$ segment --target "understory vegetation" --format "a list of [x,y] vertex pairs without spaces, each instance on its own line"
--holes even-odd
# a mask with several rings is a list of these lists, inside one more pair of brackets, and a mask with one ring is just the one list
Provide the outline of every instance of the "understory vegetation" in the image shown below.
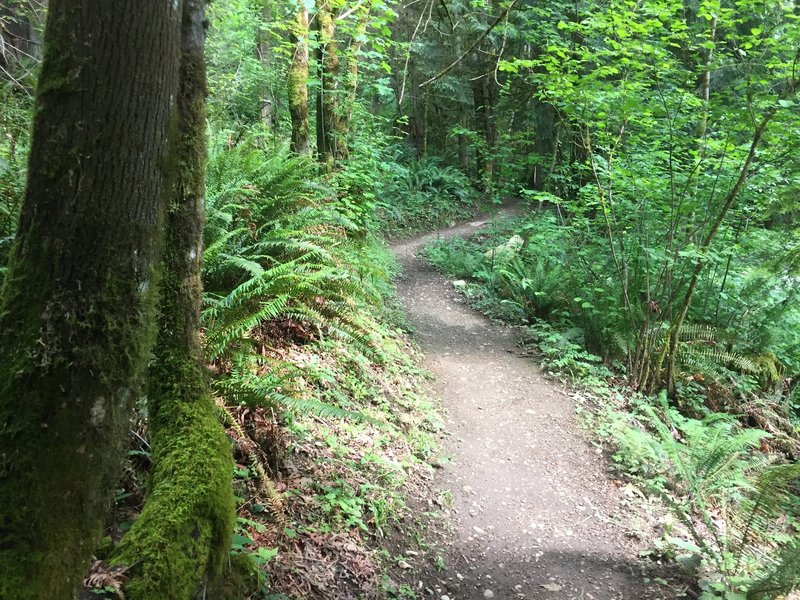
[[[800,585],[800,216],[796,199],[800,184],[800,12],[791,0],[625,0],[479,1],[221,0],[172,3],[201,10],[192,23],[208,26],[204,62],[166,64],[163,78],[197,76],[194,103],[179,83],[199,140],[177,144],[194,159],[152,160],[164,188],[196,203],[206,194],[202,249],[192,244],[185,260],[202,262],[201,358],[219,422],[232,448],[236,516],[224,577],[217,578],[214,563],[189,583],[205,598],[414,598],[417,594],[404,575],[424,541],[427,507],[409,507],[409,497],[423,497],[440,451],[436,439],[443,426],[393,290],[398,267],[385,241],[453,224],[501,201],[513,201],[517,216],[486,228],[473,238],[434,242],[424,253],[481,312],[519,327],[546,370],[571,384],[577,407],[637,498],[653,505],[662,535],[649,545],[652,559],[679,562],[697,582],[695,598],[745,600],[781,598]],[[48,2],[13,0],[0,8],[0,301],[12,296],[15,248],[24,258],[26,185],[28,161],[38,147],[33,123],[46,99],[91,92],[69,82],[87,74],[82,65],[36,85],[43,55],[57,65],[71,55],[43,42]],[[154,399],[123,386],[120,393],[132,407],[126,462],[102,542],[97,549],[83,590],[99,597],[140,600],[125,586],[132,574],[113,560],[155,488]],[[39,199],[47,210],[72,210],[70,203],[49,202],[56,192],[79,194],[102,177],[82,176],[84,155],[74,152],[75,168],[54,155],[39,171],[62,178]],[[50,0],[49,9],[61,9],[51,28],[87,11],[77,0]],[[149,318],[153,293],[145,276],[134,294]],[[92,143],[137,125],[124,114]],[[45,341],[14,323],[7,337],[28,336],[37,355]],[[77,113],[69,123],[82,132],[98,118]],[[104,215],[72,214],[102,232]],[[73,284],[67,273],[48,272],[42,281]],[[181,281],[176,293],[200,292],[200,284]],[[0,485],[12,460],[0,452]],[[63,322],[89,330],[65,308]],[[0,442],[19,433],[0,422]],[[135,177],[143,149],[124,170]],[[92,426],[106,416],[90,406]],[[145,339],[137,363],[149,362]],[[140,276],[137,250],[130,268]]]
[[[800,316],[796,301],[799,289],[790,276],[770,277],[770,267],[782,272],[784,246],[782,233],[757,228],[741,237],[737,265],[727,273],[729,294],[718,295],[711,280],[699,293],[706,298],[694,321],[683,325],[678,356],[680,364],[674,397],[668,399],[665,389],[655,396],[633,389],[624,339],[619,331],[625,326],[613,285],[601,288],[603,240],[588,240],[584,233],[577,234],[556,207],[530,207],[530,216],[497,223],[472,239],[439,240],[426,248],[426,257],[446,274],[479,311],[521,327],[544,367],[555,376],[567,377],[575,386],[578,410],[623,472],[668,509],[672,516],[662,520],[663,537],[653,546],[654,557],[678,560],[698,575],[706,597],[727,597],[768,598],[795,585],[797,511],[799,507],[797,458],[800,444],[797,386],[798,330],[792,326]],[[655,351],[663,353],[667,335],[662,332]],[[781,315],[774,321],[764,315]]]
[[391,580],[392,566],[404,557],[377,552],[383,539],[399,525],[421,527],[404,503],[417,481],[431,476],[429,462],[438,452],[433,436],[441,428],[435,408],[422,392],[425,375],[417,365],[417,355],[403,331],[402,314],[394,303],[392,281],[397,269],[391,254],[350,200],[330,196],[330,189],[315,183],[315,166],[309,159],[296,157],[257,134],[230,148],[223,133],[212,148],[209,162],[205,264],[205,343],[222,414],[235,445],[237,494],[240,500],[233,553],[254,558],[256,584],[267,597],[346,598],[359,591],[369,594],[392,593],[403,584]]
[[485,313],[521,326],[548,369],[579,381],[586,413],[622,468],[673,512],[659,552],[678,558],[700,577],[703,598],[770,598],[787,592],[798,584],[797,514],[800,488],[795,461],[799,453],[800,291],[794,161],[784,151],[796,143],[796,15],[786,3],[614,3],[581,14],[553,7],[540,10],[539,35],[528,38],[537,50],[498,61],[498,68],[510,74],[501,101],[518,102],[527,89],[534,114],[529,126],[531,154],[503,163],[533,177],[514,180],[523,215],[468,240],[439,241],[426,249],[427,255]]

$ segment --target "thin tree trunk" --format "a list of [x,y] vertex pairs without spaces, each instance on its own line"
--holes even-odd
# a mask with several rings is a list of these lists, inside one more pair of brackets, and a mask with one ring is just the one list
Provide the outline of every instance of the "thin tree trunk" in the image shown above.
[[[271,21],[271,0],[264,0],[261,13],[262,21],[258,42],[258,57],[262,64],[265,73],[271,69],[272,56],[268,37],[269,33],[267,24]],[[261,84],[261,103],[260,116],[263,123],[268,129],[272,129],[274,125],[275,99],[269,81],[265,77]]]
[[[534,166],[530,184],[535,190],[544,190],[553,168],[554,156],[557,148],[556,137],[556,110],[551,104],[545,103],[538,99],[534,98],[531,109],[536,113],[536,133],[533,145],[538,160]],[[547,157],[549,164],[543,163]]]
[[36,82],[37,67],[41,60],[42,45],[41,36],[45,7],[37,2],[12,2],[9,6],[0,6],[0,80],[8,80],[29,95],[33,94]]
[[157,269],[163,222],[168,131],[177,92],[180,22],[180,3],[129,0],[124,7],[102,0],[52,0],[48,15],[45,50],[29,164],[29,179],[16,242],[0,298],[0,491],[0,594],[4,600],[72,599],[101,533],[127,441],[128,421],[152,347]]
[[482,148],[476,149],[477,171],[486,181],[490,181],[493,175],[494,167],[493,154],[497,136],[496,128],[494,122],[490,77],[486,75],[471,82],[472,86],[474,108],[475,112],[476,128],[483,136],[484,143]]
[[[462,170],[465,173],[469,175],[470,171],[470,164],[468,150],[469,141],[466,134],[460,133],[457,136],[458,158],[459,165]],[[466,111],[463,104],[459,103],[458,107],[459,115],[458,120],[460,128],[466,130],[467,126],[467,118]]]
[[712,17],[710,24],[709,40],[712,44],[706,51],[705,62],[705,66],[702,77],[701,88],[701,98],[703,102],[703,109],[700,120],[697,127],[696,137],[702,145],[705,141],[708,125],[710,99],[711,85],[711,74],[714,56],[714,48],[713,44],[716,43],[716,39],[717,17]]
[[340,135],[339,148],[343,158],[346,158],[349,153],[347,142],[353,110],[357,99],[358,74],[359,74],[358,64],[362,41],[366,35],[367,23],[369,15],[368,7],[361,15],[348,50],[346,68],[344,97],[345,105],[341,115],[339,126]]
[[297,15],[297,19],[293,34],[295,45],[294,53],[288,74],[288,101],[292,124],[291,147],[296,154],[305,155],[309,154],[309,140],[308,71],[308,64],[309,54],[308,41],[309,17],[307,9],[301,1]]
[[317,52],[319,73],[321,82],[317,96],[317,151],[320,162],[332,168],[337,156],[337,139],[339,130],[338,105],[338,84],[340,64],[339,52],[335,37],[335,23],[327,0],[322,0],[318,2],[316,19],[319,36],[319,47]]
[[20,4],[12,3],[8,6],[0,6],[0,66],[11,68],[28,60],[37,61],[41,59],[41,43],[39,32],[42,16],[42,9],[30,3]]
[[124,592],[129,600],[183,600],[194,597],[204,580],[218,577],[229,548],[235,509],[231,479],[233,468],[230,446],[217,416],[214,401],[208,389],[200,339],[202,233],[204,222],[204,180],[206,153],[205,125],[204,0],[184,0],[177,134],[172,144],[172,161],[178,170],[166,221],[166,238],[159,329],[154,360],[149,370],[148,405],[150,440],[154,463],[150,491],[143,511],[118,548],[113,563],[132,567]]

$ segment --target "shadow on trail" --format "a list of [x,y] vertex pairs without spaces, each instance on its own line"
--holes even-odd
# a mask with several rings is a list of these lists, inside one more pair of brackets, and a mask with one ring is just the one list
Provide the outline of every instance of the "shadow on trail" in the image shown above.
[[518,330],[491,321],[468,307],[453,285],[417,255],[421,248],[438,237],[469,236],[479,231],[485,222],[475,221],[392,246],[405,271],[397,287],[429,369],[437,377],[435,387],[447,413],[444,452],[453,459],[439,470],[435,485],[439,495],[451,497],[450,531],[442,534],[444,571],[422,566],[416,586],[431,590],[417,597],[457,600],[486,598],[564,600],[673,600],[680,593],[659,578],[675,581],[677,574],[638,556],[641,546],[629,536],[634,511],[601,453],[585,439],[575,418],[575,404],[561,385],[547,379],[529,358],[519,357],[516,346]]
[[[453,559],[446,572],[430,572],[423,578],[429,586],[434,581],[434,598],[446,595],[453,600],[476,600],[491,597],[504,600],[517,598],[551,600],[674,600],[682,590],[661,588],[657,581],[669,580],[674,584],[686,577],[677,569],[652,562],[621,560],[617,555],[538,549],[534,547],[512,550],[499,548],[482,550],[477,542],[455,543],[448,553]],[[688,585],[682,585],[684,591],[688,591]],[[697,597],[690,593],[687,598]]]

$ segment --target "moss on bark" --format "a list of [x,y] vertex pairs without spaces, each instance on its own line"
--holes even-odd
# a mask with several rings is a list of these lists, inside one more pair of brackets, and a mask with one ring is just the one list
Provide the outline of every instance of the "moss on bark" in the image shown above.
[[317,53],[319,75],[321,83],[317,95],[317,112],[316,117],[317,133],[317,152],[319,161],[331,169],[338,157],[341,123],[339,117],[338,86],[340,63],[339,52],[335,34],[336,30],[334,18],[327,0],[318,0],[316,20],[319,37],[319,43]]
[[0,599],[73,598],[101,533],[127,439],[128,418],[150,355],[154,318],[153,303],[165,201],[165,143],[177,88],[180,16],[170,4],[132,0],[124,8],[101,0],[51,0],[28,173],[29,178],[17,236],[0,299],[0,495]]
[[308,89],[307,85],[308,77],[308,10],[301,2],[298,12],[293,34],[295,41],[295,48],[287,79],[288,95],[288,101],[292,125],[291,144],[292,151],[301,155],[306,155],[309,151]]
[[[219,423],[213,401],[201,386],[187,386],[185,382],[177,383],[177,376],[196,381],[203,376],[196,366],[187,363],[183,371],[165,373],[159,368],[153,369],[175,384],[171,393],[161,388],[156,414],[151,419],[154,468],[151,492],[143,510],[131,530],[123,539],[113,561],[117,564],[132,565],[131,578],[125,586],[125,596],[131,600],[186,600],[193,597],[207,579],[215,579],[220,575],[230,544],[234,510],[230,478],[232,467],[230,446]],[[177,367],[176,360],[160,360],[162,367]]]
[[362,45],[362,40],[366,38],[367,26],[370,10],[367,5],[361,12],[357,26],[348,50],[345,77],[345,101],[339,124],[339,152],[345,159],[349,154],[349,150],[346,144],[349,133],[351,119],[357,96],[358,76],[359,72],[358,65],[359,56]]
[[204,29],[203,0],[184,0],[177,134],[173,144],[173,158],[176,169],[174,196],[167,215],[167,235],[161,291],[161,312],[154,361],[149,371],[148,404],[154,465],[150,493],[140,516],[115,553],[113,564],[131,566],[131,576],[124,589],[128,600],[185,600],[194,596],[205,580],[218,578],[230,545],[235,510],[231,479],[233,468],[230,445],[217,416],[217,411],[208,389],[199,336],[199,323],[202,292],[200,274],[201,269],[205,156],[205,69],[203,53]]

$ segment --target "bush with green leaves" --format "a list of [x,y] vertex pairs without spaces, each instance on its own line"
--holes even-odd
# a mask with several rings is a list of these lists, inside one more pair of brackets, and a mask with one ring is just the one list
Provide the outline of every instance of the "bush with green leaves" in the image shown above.
[[[633,288],[620,287],[614,272],[614,261],[605,242],[563,215],[559,207],[544,203],[517,221],[502,222],[483,231],[476,240],[438,240],[425,249],[428,259],[451,277],[466,280],[466,289],[476,306],[488,314],[518,323],[533,323],[543,319],[563,331],[573,331],[569,339],[625,375],[633,388],[654,377],[668,351],[673,332],[671,323],[660,316],[660,307],[640,292],[637,303],[622,297],[633,293]],[[698,301],[677,331],[675,361],[678,371],[676,394],[691,377],[726,386],[736,395],[786,394],[783,381],[796,375],[799,330],[791,326],[800,316],[795,300],[800,289],[797,278],[784,266],[784,274],[777,278],[775,268],[764,264],[766,253],[773,252],[775,263],[790,264],[776,245],[781,236],[760,230],[739,257],[737,268],[710,270],[697,295]],[[728,294],[718,293],[723,277]]]
[[230,400],[264,404],[276,404],[328,414],[353,415],[307,396],[299,396],[294,381],[316,382],[320,388],[325,388],[325,373],[318,365],[308,364],[302,367],[264,351],[266,347],[293,338],[295,343],[341,344],[340,352],[362,356],[368,363],[382,363],[391,357],[387,340],[391,332],[376,319],[390,288],[393,261],[374,239],[350,238],[349,233],[358,229],[336,209],[336,204],[315,181],[315,166],[309,160],[292,155],[284,147],[270,147],[256,134],[230,148],[223,133],[213,143],[208,168],[206,242],[204,280],[206,294],[203,318],[206,329],[205,342],[209,357],[227,372],[214,383]]
[[800,465],[774,463],[775,458],[760,451],[762,445],[773,437],[765,431],[744,427],[731,415],[712,413],[701,419],[686,418],[668,402],[663,392],[655,404],[648,398],[635,398],[630,405],[630,412],[606,412],[616,449],[615,460],[628,472],[633,474],[670,509],[679,526],[665,532],[667,544],[682,562],[699,570],[704,599],[720,598],[736,600],[773,598],[800,585],[800,549],[794,537],[800,518]]
[[378,214],[383,230],[392,235],[408,234],[422,230],[428,230],[438,225],[469,217],[476,209],[477,193],[467,176],[456,167],[444,165],[438,158],[406,159],[402,154],[395,160],[382,163],[377,182],[376,196],[380,199]]

